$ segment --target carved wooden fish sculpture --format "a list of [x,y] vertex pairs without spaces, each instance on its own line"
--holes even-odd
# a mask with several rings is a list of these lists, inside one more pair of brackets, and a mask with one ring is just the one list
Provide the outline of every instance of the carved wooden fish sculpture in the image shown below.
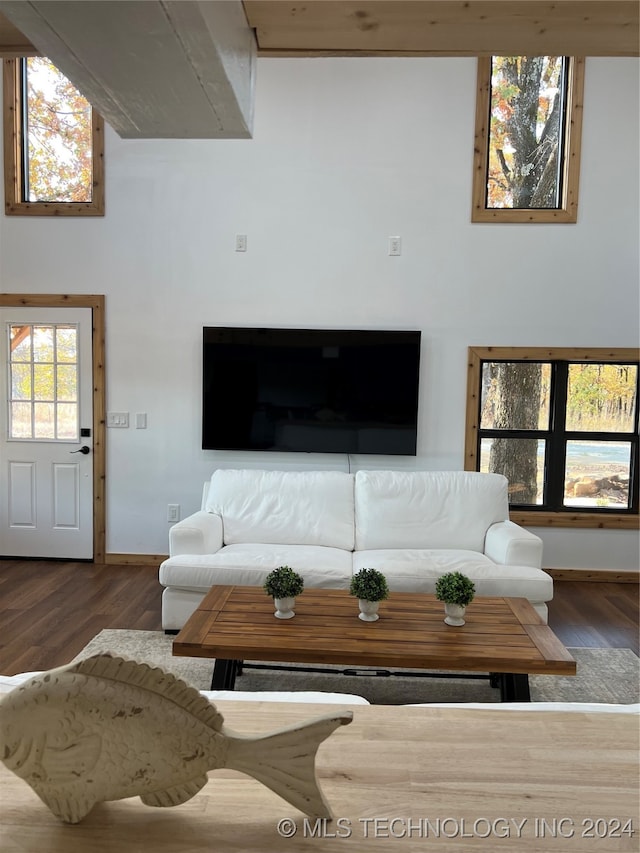
[[194,688],[162,669],[107,654],[102,654],[38,675],[0,698],[0,758],[10,770],[25,780],[55,815],[67,822],[78,823],[99,802],[137,796],[148,806],[172,806],[188,801],[207,783],[209,769],[230,768],[249,774],[309,816],[328,817],[332,814],[316,780],[315,758],[318,747],[337,727],[352,722],[352,711],[330,714],[261,736],[242,735],[225,729],[221,713]]

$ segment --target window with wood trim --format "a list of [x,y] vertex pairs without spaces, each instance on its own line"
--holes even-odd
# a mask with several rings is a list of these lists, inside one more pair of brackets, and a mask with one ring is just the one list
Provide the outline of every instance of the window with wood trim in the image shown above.
[[465,469],[501,473],[508,478],[511,518],[521,524],[588,527],[637,528],[639,504],[639,463],[638,400],[640,377],[640,353],[635,349],[592,350],[503,347],[470,347],[469,351],[465,463]]
[[104,143],[103,120],[74,86],[48,59],[41,57],[4,59],[4,133],[5,211],[6,215],[104,216],[104,188],[103,169]]
[[473,180],[472,221],[508,223],[575,223],[577,218],[584,73],[584,59],[569,57],[534,56],[498,57],[479,57]]

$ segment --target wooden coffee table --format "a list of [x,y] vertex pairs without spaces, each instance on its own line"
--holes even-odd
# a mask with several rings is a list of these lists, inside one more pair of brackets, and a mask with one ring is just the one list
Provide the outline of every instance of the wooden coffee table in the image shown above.
[[432,595],[394,592],[380,605],[378,622],[359,621],[357,601],[347,590],[308,589],[296,599],[296,617],[287,621],[274,618],[273,602],[260,587],[236,586],[214,586],[173,641],[173,655],[215,658],[212,689],[234,689],[236,675],[245,661],[273,661],[383,668],[386,676],[391,668],[403,668],[397,675],[435,675],[440,671],[456,671],[472,677],[491,677],[500,687],[502,701],[529,701],[528,674],[576,675],[576,661],[525,598],[477,597],[466,610],[464,627],[445,626],[443,604]]

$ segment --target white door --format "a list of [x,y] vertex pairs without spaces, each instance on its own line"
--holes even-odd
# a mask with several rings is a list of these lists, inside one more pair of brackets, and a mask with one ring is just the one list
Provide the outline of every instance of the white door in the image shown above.
[[0,349],[0,556],[88,559],[93,558],[93,485],[92,312],[90,308],[0,308],[0,327],[2,334]]

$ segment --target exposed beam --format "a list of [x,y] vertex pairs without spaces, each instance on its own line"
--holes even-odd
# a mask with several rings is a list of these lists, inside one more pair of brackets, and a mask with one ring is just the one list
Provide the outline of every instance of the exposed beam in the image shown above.
[[0,58],[15,58],[21,56],[27,56],[38,55],[39,51],[13,23],[4,15],[0,13]]
[[327,0],[292,2],[285,0],[244,0],[247,19],[255,29],[260,56],[365,55],[447,55],[451,56],[512,55],[637,56],[639,52],[640,4],[635,0],[479,0]]
[[241,1],[199,2],[192,0],[130,0],[126,2],[58,2],[54,0],[0,1],[0,10],[71,80],[114,129],[124,138],[246,138],[251,136],[256,43],[251,29],[247,26]]
[[305,0],[299,3],[286,0],[157,0],[0,0],[0,53],[4,56],[45,54],[68,76],[117,132],[124,138],[245,138],[251,136],[256,49],[261,56],[464,56],[538,54],[585,56],[639,56],[640,50],[639,0]]

